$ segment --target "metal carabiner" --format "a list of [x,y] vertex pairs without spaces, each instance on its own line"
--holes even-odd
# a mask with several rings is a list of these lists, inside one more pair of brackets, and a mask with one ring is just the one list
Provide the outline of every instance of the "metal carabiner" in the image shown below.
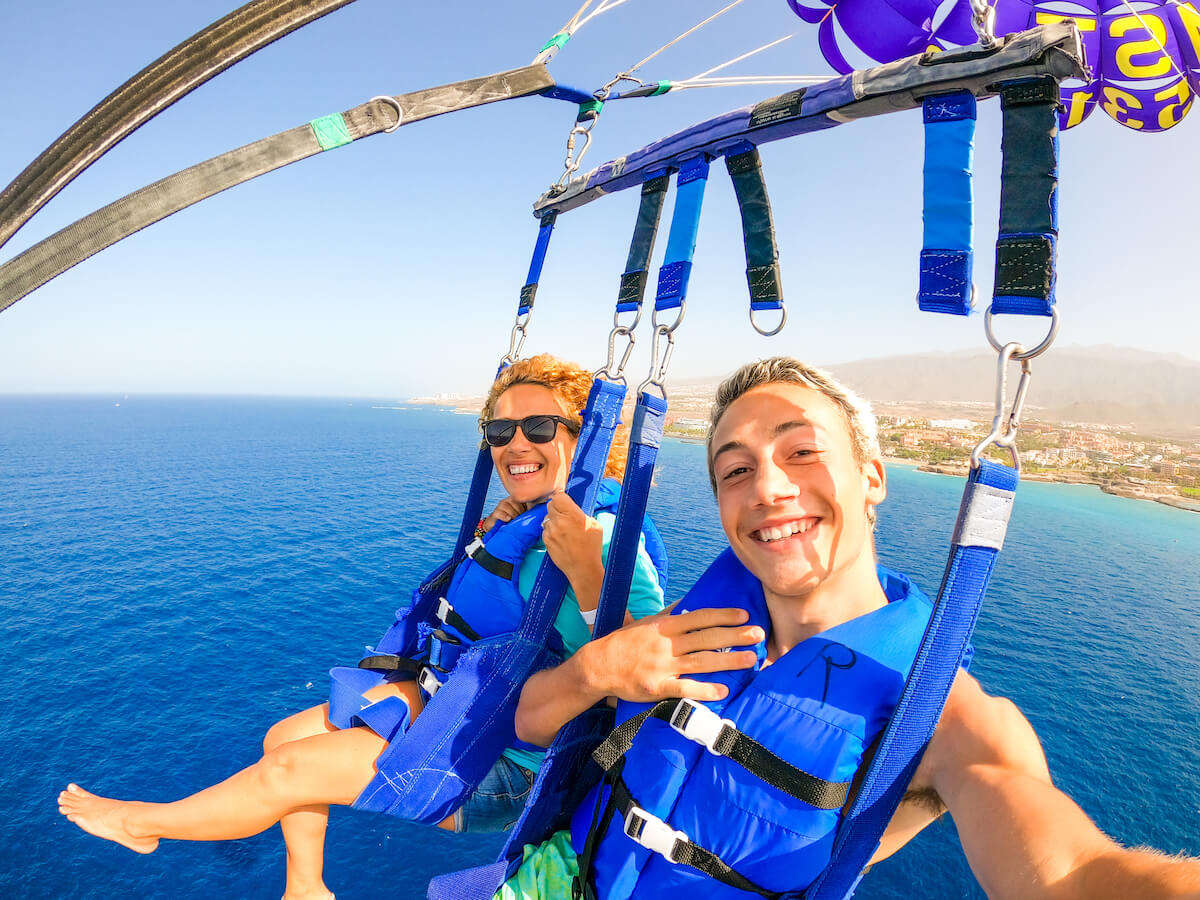
[[[992,444],[1009,450],[1013,468],[1019,471],[1020,461],[1015,442],[1031,376],[1030,358],[1022,345],[1013,341],[1000,349],[997,374],[995,412],[991,430],[972,451],[970,457],[971,468],[978,468],[984,451]],[[1009,407],[1007,397],[1007,364],[1014,360],[1021,361],[1021,374],[1011,407]]]
[[665,384],[666,373],[673,353],[675,341],[674,332],[682,318],[682,309],[679,318],[670,326],[656,324],[654,333],[651,364],[648,376],[636,389],[639,394],[652,387],[657,389],[664,400],[666,399]]
[[519,360],[521,351],[527,336],[526,325],[529,320],[528,312],[523,320],[519,314],[510,337],[510,346],[508,352],[501,360],[500,365],[511,365]]
[[[604,377],[608,381],[618,383],[625,383],[623,372],[630,358],[636,339],[631,326],[615,325],[609,336],[608,358],[605,365],[593,374],[594,379]],[[616,343],[618,336],[624,336],[628,338],[628,342],[624,350],[619,363],[613,368],[616,355]]]
[[[576,124],[569,133],[567,141],[567,151],[564,163],[564,171],[552,188],[562,190],[569,182],[571,177],[579,168],[592,140],[591,131],[596,119],[591,119],[586,123]],[[575,151],[577,135],[583,135],[585,139],[584,143],[577,155]]]
[[969,4],[972,12],[972,25],[979,39],[981,47],[986,50],[994,48],[999,42],[995,34],[995,22],[996,12],[994,7],[986,0],[970,0]]

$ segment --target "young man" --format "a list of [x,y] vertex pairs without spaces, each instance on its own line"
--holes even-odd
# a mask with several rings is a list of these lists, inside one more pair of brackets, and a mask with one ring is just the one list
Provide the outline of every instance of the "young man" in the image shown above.
[[[874,509],[886,496],[886,480],[870,411],[864,403],[825,374],[791,359],[777,358],[745,366],[719,387],[707,446],[710,473],[729,547],[673,613],[642,620],[589,644],[562,666],[538,674],[528,682],[516,717],[519,736],[546,744],[566,721],[605,697],[619,698],[618,718],[633,735],[612,750],[614,775],[591,793],[575,816],[569,846],[563,832],[534,851],[500,894],[506,897],[554,896],[583,863],[586,894],[608,900],[690,889],[695,897],[795,896],[825,867],[844,800],[873,738],[890,715],[929,614],[930,602],[901,575],[876,568],[873,540]],[[990,898],[1200,898],[1200,862],[1121,848],[1099,831],[1073,801],[1053,787],[1039,742],[1029,723],[1010,701],[987,695],[972,676],[960,671],[933,737],[872,862],[888,857],[947,809],[955,821],[968,861]],[[693,741],[697,734],[716,734],[702,709],[689,741],[688,712],[639,721],[630,717],[669,697],[704,701],[744,736],[740,748],[713,754]],[[764,767],[761,748],[784,764]]]

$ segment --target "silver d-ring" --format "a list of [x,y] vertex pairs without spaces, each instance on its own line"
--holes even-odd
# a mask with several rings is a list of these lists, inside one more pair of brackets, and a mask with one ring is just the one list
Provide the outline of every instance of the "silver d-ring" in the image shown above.
[[[1041,342],[1030,350],[1011,356],[1012,359],[1022,361],[1037,357],[1047,350],[1053,343],[1056,337],[1059,324],[1059,316],[1057,308],[1051,308],[1051,321],[1048,333]],[[1005,346],[995,336],[992,329],[993,310],[990,304],[985,314],[985,334],[990,345],[998,352],[1002,352]]]
[[781,315],[780,323],[772,330],[765,330],[758,325],[755,319],[755,310],[752,305],[750,309],[750,321],[752,326],[756,332],[765,337],[771,337],[776,335],[781,332],[787,321],[787,311],[785,305],[781,302],[779,308]]
[[398,100],[392,96],[386,95],[379,95],[371,98],[368,102],[372,102],[379,101],[392,106],[397,114],[397,121],[392,125],[383,129],[383,133],[391,133],[397,130],[403,124],[404,116],[403,110]]

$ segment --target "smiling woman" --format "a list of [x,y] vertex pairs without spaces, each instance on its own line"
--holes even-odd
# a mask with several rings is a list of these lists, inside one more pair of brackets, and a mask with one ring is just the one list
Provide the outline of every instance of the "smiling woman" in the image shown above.
[[[363,703],[344,711],[338,698],[287,717],[267,731],[261,760],[212,787],[173,803],[119,801],[94,795],[72,784],[59,797],[60,811],[83,830],[145,854],[156,849],[159,839],[228,840],[256,834],[279,821],[287,847],[287,899],[332,896],[323,879],[324,840],[330,803],[390,812],[398,781],[388,769],[388,754],[434,694],[455,680],[454,657],[445,646],[413,671],[397,669],[360,692]],[[442,626],[427,640],[457,645],[496,636],[515,629],[546,553],[567,577],[570,585],[555,624],[556,640],[568,657],[590,638],[589,622],[598,602],[619,485],[608,480],[596,519],[585,514],[564,492],[592,376],[580,367],[544,355],[510,365],[494,383],[481,416],[481,427],[507,495],[478,527],[477,539],[447,581]],[[448,830],[482,832],[507,830],[517,821],[544,755],[537,746],[509,746],[474,791],[439,826]],[[662,610],[663,596],[655,566],[643,548],[638,553],[628,609],[636,619]],[[616,448],[606,463],[606,473],[619,479],[624,470],[624,451]],[[452,628],[463,640],[446,637]]]

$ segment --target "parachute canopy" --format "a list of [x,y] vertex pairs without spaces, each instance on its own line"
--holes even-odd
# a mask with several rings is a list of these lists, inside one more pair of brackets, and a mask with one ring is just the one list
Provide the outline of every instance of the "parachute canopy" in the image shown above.
[[[1067,129],[1081,123],[1097,105],[1123,126],[1154,133],[1173,127],[1187,114],[1200,87],[1200,8],[1195,0],[1189,2],[1144,0],[1000,0],[995,3],[995,34],[1004,35],[1053,22],[1073,20],[1080,30],[1093,78],[1089,83],[1063,87],[1060,126]],[[970,0],[788,0],[789,5],[801,19],[818,26],[818,43],[825,58],[836,71],[846,73],[857,67],[846,58],[852,49],[880,64],[927,51],[972,44],[976,41]]]

